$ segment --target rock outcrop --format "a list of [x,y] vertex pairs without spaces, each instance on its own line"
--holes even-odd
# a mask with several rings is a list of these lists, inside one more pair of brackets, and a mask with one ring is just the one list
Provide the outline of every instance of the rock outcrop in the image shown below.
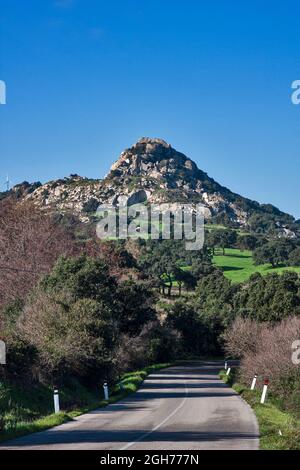
[[123,151],[118,159],[112,166],[107,176],[102,180],[85,178],[75,175],[41,185],[37,183],[33,185],[25,184],[16,186],[12,191],[18,191],[24,198],[32,200],[46,210],[55,210],[61,212],[71,212],[80,217],[83,221],[88,220],[99,204],[106,203],[117,205],[121,197],[127,196],[130,204],[142,202],[157,203],[167,202],[171,204],[175,202],[188,203],[202,203],[205,207],[207,219],[211,219],[215,221],[243,226],[247,225],[249,219],[254,213],[265,214],[275,213],[277,222],[281,224],[281,219],[293,223],[293,217],[283,213],[269,205],[265,206],[234,193],[219,184],[197,167],[194,162],[162,139],[143,137],[131,147]]

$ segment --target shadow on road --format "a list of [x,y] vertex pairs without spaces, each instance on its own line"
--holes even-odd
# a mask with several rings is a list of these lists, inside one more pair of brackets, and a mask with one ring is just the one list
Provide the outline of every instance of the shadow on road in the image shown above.
[[[107,442],[114,443],[118,442],[127,443],[133,442],[143,436],[142,442],[166,441],[171,442],[189,442],[231,440],[250,440],[257,439],[258,435],[252,433],[230,432],[226,432],[190,431],[177,432],[169,431],[156,431],[147,435],[148,429],[141,429],[132,431],[127,430],[123,432],[121,431],[99,431],[95,430],[91,431],[83,430],[70,432],[66,431],[53,430],[44,432],[42,437],[39,439],[38,435],[35,435],[35,439],[30,442],[31,447],[43,445],[67,444],[71,444],[75,442],[78,444],[83,443],[103,443]],[[10,443],[10,447],[16,446],[20,446],[21,442]]]

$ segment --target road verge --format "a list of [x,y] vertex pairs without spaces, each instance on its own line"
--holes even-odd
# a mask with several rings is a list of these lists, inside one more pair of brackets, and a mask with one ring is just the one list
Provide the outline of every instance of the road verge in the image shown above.
[[261,390],[251,390],[244,385],[238,383],[237,378],[236,370],[233,369],[231,374],[227,377],[225,369],[220,371],[220,378],[237,392],[252,408],[257,417],[260,433],[260,449],[265,450],[300,450],[300,420],[291,412],[281,409],[278,401],[270,393],[265,404],[260,404]]
[[[30,400],[24,390],[16,391],[12,386],[6,390],[0,388],[0,404],[4,394],[7,393],[11,395],[8,401],[10,404],[10,409],[1,409],[0,424],[0,442],[6,441],[12,439],[36,432],[39,432],[64,423],[71,420],[80,415],[95,409],[103,407],[116,402],[137,391],[147,376],[155,371],[173,365],[170,363],[163,363],[149,366],[137,371],[126,373],[122,376],[120,382],[113,386],[108,400],[101,399],[101,389],[91,391],[86,389],[82,386],[74,388],[73,392],[70,388],[60,390],[62,396],[66,395],[68,404],[66,410],[56,414],[50,413],[43,416],[35,417],[38,412],[35,408],[37,408],[40,401],[46,398],[40,394],[45,394],[51,408],[52,405],[52,391],[44,387],[35,389],[33,393],[31,388]],[[83,405],[74,407],[73,403],[78,402],[78,397],[79,393]],[[25,419],[27,415],[29,419]]]

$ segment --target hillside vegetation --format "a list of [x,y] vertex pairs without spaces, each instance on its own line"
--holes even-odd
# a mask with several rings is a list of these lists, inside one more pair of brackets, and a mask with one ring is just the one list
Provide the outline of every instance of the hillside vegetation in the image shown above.
[[[145,239],[104,241],[97,238],[93,224],[85,224],[73,215],[46,214],[30,202],[20,204],[14,199],[5,199],[0,202],[1,215],[0,228],[0,337],[7,346],[6,365],[0,365],[0,432],[4,436],[42,429],[72,417],[72,414],[99,405],[103,382],[108,382],[111,390],[117,388],[121,376],[125,392],[142,381],[144,373],[129,379],[125,374],[133,370],[144,370],[153,364],[171,362],[192,357],[219,356],[224,354],[224,335],[240,319],[251,321],[251,325],[276,325],[285,319],[288,330],[294,332],[292,317],[300,317],[300,280],[297,274],[281,267],[300,266],[300,240],[282,240],[275,235],[241,234],[237,231],[220,227],[206,232],[203,250],[188,251],[184,240],[151,240]],[[52,387],[61,390],[62,415],[49,415],[53,406]],[[232,283],[227,274],[243,273],[247,281]],[[279,372],[283,379],[283,396],[289,389],[283,367]],[[295,397],[299,394],[300,380],[296,376],[294,383]],[[289,405],[298,409],[297,400]]]

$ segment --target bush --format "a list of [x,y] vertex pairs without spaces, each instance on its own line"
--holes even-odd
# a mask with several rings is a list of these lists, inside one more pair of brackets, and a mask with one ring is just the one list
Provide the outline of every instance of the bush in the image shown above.
[[185,355],[200,355],[209,353],[215,338],[211,338],[211,330],[206,323],[204,318],[193,308],[193,306],[184,302],[176,302],[169,310],[166,320],[166,324],[181,333],[182,351]]
[[88,201],[83,204],[82,208],[83,212],[90,214],[92,213],[96,213],[97,210],[100,204],[98,200],[94,198],[90,198]]
[[241,358],[240,373],[240,377],[244,384],[249,386],[255,374],[257,373],[260,384],[267,377],[270,381],[270,389],[275,395],[281,399],[285,406],[289,406],[296,407],[300,412],[300,370],[299,365],[293,364],[292,359],[292,343],[300,338],[300,318],[296,317],[289,317],[272,326],[269,324],[258,324],[253,321],[239,319],[235,324],[233,328],[228,329],[225,336],[226,350],[228,354],[235,353],[235,355]]
[[41,379],[58,380],[67,375],[75,374],[86,377],[91,365],[93,366],[93,375],[99,375],[108,361],[107,353],[113,346],[113,337],[114,329],[110,310],[104,305],[92,299],[82,299],[72,302],[72,298],[66,290],[55,295],[46,293],[41,290],[37,290],[25,307],[19,321],[18,327],[19,335],[37,350],[37,357],[35,367]]
[[289,258],[289,265],[292,266],[300,266],[300,247],[297,247],[290,253]]
[[159,321],[157,320],[145,325],[140,334],[135,337],[129,337],[125,334],[122,338],[115,359],[116,367],[118,367],[120,373],[126,370],[144,367],[157,362],[174,360],[180,348],[180,336],[177,331],[165,325],[161,325]]
[[225,332],[223,336],[225,343],[226,352],[228,356],[235,358],[242,358],[248,355],[252,355],[256,350],[258,342],[259,342],[262,329],[263,328],[261,324],[254,320],[249,319],[245,319],[238,317],[233,323]]

